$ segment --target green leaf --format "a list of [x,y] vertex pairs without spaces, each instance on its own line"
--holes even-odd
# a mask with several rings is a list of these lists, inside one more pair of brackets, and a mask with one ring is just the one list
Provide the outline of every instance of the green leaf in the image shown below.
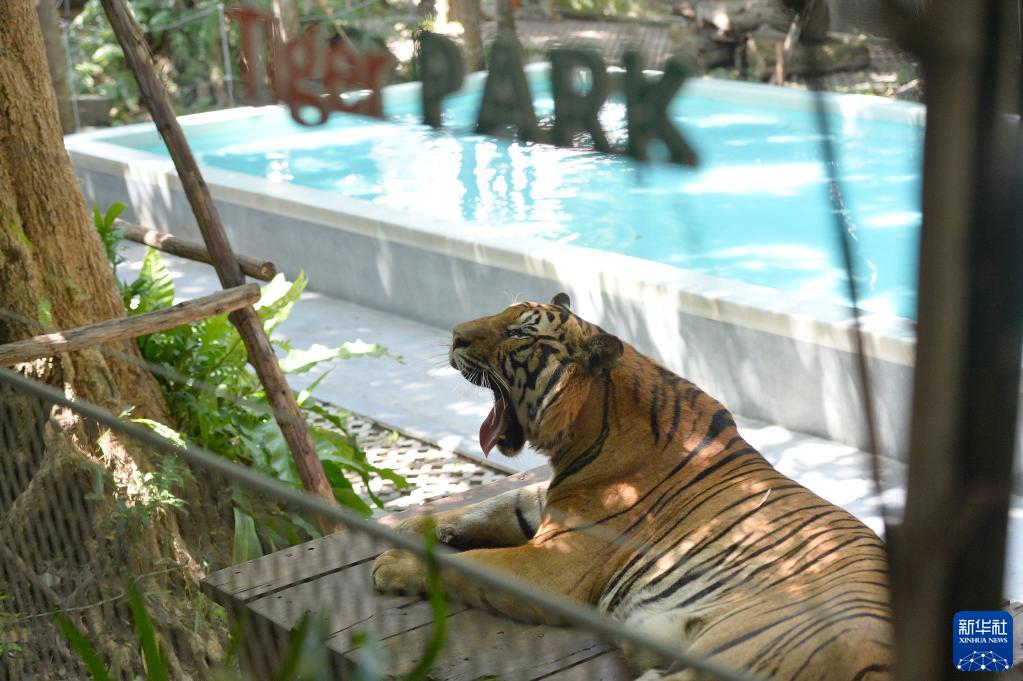
[[150,419],[142,418],[130,419],[132,422],[144,425],[182,449],[187,447],[184,436],[179,432],[162,423]]
[[109,228],[112,227],[116,219],[123,211],[126,207],[124,203],[115,202],[111,204],[103,218],[103,224]]
[[84,662],[90,673],[93,681],[113,681],[107,669],[92,646],[81,633],[63,613],[54,613],[54,621],[72,648]]
[[53,328],[52,311],[52,303],[49,299],[38,301],[36,307],[36,318],[38,322],[43,328],[45,330],[49,330]]
[[366,343],[360,340],[347,342],[338,347],[329,347],[314,343],[308,350],[291,350],[280,362],[282,369],[286,373],[303,373],[312,369],[320,363],[336,359],[348,359],[365,356],[378,357],[387,354],[387,349],[383,345]]
[[327,370],[317,378],[310,384],[296,395],[296,403],[301,407],[303,407],[312,395],[312,393],[324,379],[332,373],[332,370]]
[[367,516],[371,515],[372,509],[355,493],[350,481],[346,478],[340,465],[334,461],[326,460],[322,462],[325,473],[339,502],[346,506]]
[[312,412],[324,418],[337,428],[347,433],[347,427],[346,420],[349,414],[339,414],[331,411],[317,404],[310,404],[303,407],[308,411]]
[[238,564],[262,556],[262,552],[256,531],[255,522],[252,516],[236,508],[234,510],[235,526],[232,564]]
[[287,319],[295,302],[299,299],[307,284],[307,277],[301,272],[293,283],[288,283],[283,274],[279,273],[274,279],[261,289],[261,297],[255,306],[268,334]]
[[174,284],[159,252],[152,248],[147,248],[138,278],[129,286],[130,296],[127,306],[131,312],[137,314],[170,307],[173,303],[175,291]]
[[[372,357],[379,357],[389,353],[383,345],[367,343],[358,338],[357,340],[344,343],[341,347],[341,358],[344,359],[367,356]],[[395,358],[400,359],[396,355]]]
[[143,599],[134,581],[128,587],[127,596],[135,627],[146,664],[147,676],[148,681],[167,681],[167,670],[165,661],[159,650],[153,628],[144,604]]
[[284,373],[303,373],[310,370],[320,363],[338,358],[341,354],[341,348],[332,348],[318,344],[314,344],[307,350],[292,350],[283,358],[278,361]]

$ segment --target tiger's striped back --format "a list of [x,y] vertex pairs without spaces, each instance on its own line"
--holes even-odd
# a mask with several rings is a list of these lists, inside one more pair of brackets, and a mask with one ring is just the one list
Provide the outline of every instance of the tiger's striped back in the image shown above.
[[[489,386],[511,406],[512,420],[497,440],[504,453],[514,455],[526,439],[551,459],[552,472],[540,524],[527,545],[552,556],[572,555],[574,562],[566,564],[556,590],[588,602],[639,629],[681,643],[724,664],[745,668],[772,679],[847,681],[889,678],[892,633],[885,549],[879,538],[856,518],[778,472],[740,436],[729,410],[705,392],[568,310],[567,296],[560,295],[547,305],[524,303],[456,328],[454,348],[464,351],[454,363],[471,379]],[[641,668],[658,668],[663,661],[639,659]],[[667,678],[697,678],[687,671]]]

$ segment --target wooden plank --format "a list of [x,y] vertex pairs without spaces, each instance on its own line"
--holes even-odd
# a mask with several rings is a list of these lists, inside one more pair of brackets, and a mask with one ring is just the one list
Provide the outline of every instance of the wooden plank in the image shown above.
[[[280,591],[267,593],[247,602],[247,608],[290,631],[307,612],[324,611],[333,635],[341,635],[345,642],[354,630],[376,631],[378,615],[393,609],[401,610],[412,607],[413,612],[397,619],[409,622],[409,626],[416,626],[432,621],[428,614],[425,620],[419,618],[413,607],[421,602],[414,596],[379,595],[373,588],[371,571],[372,559],[339,571]],[[398,634],[407,627],[390,630]],[[342,642],[340,652],[346,650]]]
[[[606,656],[612,648],[591,633],[568,629],[515,623],[505,618],[452,602],[449,606],[447,642],[433,673],[434,678],[470,680],[490,674],[509,680],[542,678],[572,668],[578,679],[606,678],[610,679],[631,678],[617,656]],[[370,560],[329,575],[251,600],[246,604],[251,612],[287,630],[293,629],[306,612],[322,612],[327,619],[331,637],[327,646],[349,660],[355,651],[352,636],[357,633],[365,634],[380,642],[389,653],[392,665],[388,672],[396,676],[404,675],[414,666],[431,635],[433,618],[429,604],[416,597],[378,595],[373,591]]]
[[330,535],[287,549],[218,571],[205,579],[203,585],[210,588],[209,594],[222,604],[227,604],[220,597],[245,603],[267,594],[345,569],[347,566],[372,559],[386,548],[368,536],[355,533],[344,532]]
[[[151,247],[157,250],[187,259],[212,265],[213,261],[209,251],[201,244],[186,240],[140,225],[117,219],[114,225],[124,231],[125,238]],[[264,281],[270,281],[277,273],[277,268],[273,262],[260,260],[250,256],[235,254],[234,256],[245,275]]]
[[[372,560],[388,545],[352,532],[341,532],[217,572],[204,582],[203,588],[220,603],[243,609],[255,622],[270,623],[282,641],[307,612],[323,612],[331,634],[327,644],[341,662],[353,660],[352,634],[363,633],[374,637],[391,656],[390,674],[398,676],[408,672],[419,658],[431,634],[433,618],[429,604],[416,597],[378,595],[372,587]],[[555,678],[570,681],[619,681],[633,678],[619,653],[591,633],[569,629],[522,624],[451,601],[449,607],[447,643],[430,678],[470,681],[491,674],[507,681]],[[392,526],[413,515],[462,506],[549,478],[549,468],[541,467],[397,514],[379,518]],[[245,653],[259,662],[252,667],[259,678],[272,678],[272,662],[266,653],[268,642],[259,657],[254,649]]]
[[[387,547],[378,544],[367,536],[355,533],[335,533],[309,542],[218,571],[204,580],[204,590],[223,606],[231,598],[246,602],[269,592],[336,571],[347,565],[374,557]],[[407,511],[383,516],[376,520],[392,527],[413,516],[467,505],[516,488],[544,480],[549,477],[549,467],[544,466],[521,473],[515,474],[494,482],[474,488],[464,493],[436,500]]]
[[542,676],[536,677],[531,677],[530,681],[541,681],[541,679],[555,679],[559,681],[629,681],[637,675],[632,673],[620,652],[614,648],[594,657],[581,660]]
[[[447,681],[472,681],[480,677],[495,676],[507,681],[549,677],[575,665],[590,661],[610,651],[612,647],[591,633],[573,629],[516,623],[505,618],[475,609],[466,609],[448,617],[445,644],[430,677]],[[382,640],[383,647],[389,652],[391,665],[388,671],[398,677],[405,675],[416,665],[433,633],[431,624],[428,623]],[[613,659],[605,658],[604,663],[616,679],[632,679],[623,666],[619,670]]]
[[0,345],[0,366],[7,366],[57,354],[140,336],[175,327],[197,320],[238,309],[250,305],[258,300],[260,295],[259,285],[246,284],[181,303],[165,309],[100,322],[64,331],[40,335],[28,339]]
[[[140,90],[142,99],[149,111],[166,145],[222,285],[226,288],[244,284],[244,276],[232,249],[210,193],[175,114],[166,91],[153,63],[151,52],[139,26],[122,0],[100,0]],[[284,438],[288,445],[304,488],[329,503],[336,504],[336,499],[316,452],[309,429],[298,407],[295,397],[284,376],[260,318],[252,306],[246,306],[235,311],[230,317],[246,347],[249,361],[259,377]],[[319,522],[324,534],[336,529],[334,524],[321,518]]]

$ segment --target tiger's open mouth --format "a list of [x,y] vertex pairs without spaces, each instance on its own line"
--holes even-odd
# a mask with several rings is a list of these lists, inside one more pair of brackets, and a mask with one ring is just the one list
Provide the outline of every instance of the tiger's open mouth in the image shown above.
[[461,370],[462,376],[476,385],[490,389],[494,396],[494,405],[481,425],[479,432],[479,443],[486,457],[496,445],[505,456],[513,456],[519,453],[525,444],[525,433],[515,414],[515,410],[511,405],[511,399],[502,384],[487,371],[469,371]]

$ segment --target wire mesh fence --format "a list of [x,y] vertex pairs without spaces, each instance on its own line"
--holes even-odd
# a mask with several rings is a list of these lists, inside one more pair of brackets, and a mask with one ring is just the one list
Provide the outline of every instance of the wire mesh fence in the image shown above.
[[[434,678],[630,678],[624,664],[606,641],[652,652],[667,666],[676,661],[708,671],[718,679],[756,679],[686,654],[674,643],[638,633],[607,616],[426,545],[420,537],[396,532],[344,508],[337,508],[204,450],[175,443],[147,428],[65,395],[52,386],[0,369],[0,553],[0,679],[84,678],[98,665],[113,678],[133,678],[162,669],[174,679],[197,673],[213,678],[237,678],[241,671],[253,678],[423,678],[432,667]],[[389,546],[409,549],[486,587],[494,600],[504,593],[545,613],[544,619],[573,624],[589,632],[521,626],[442,598],[439,582],[427,581],[428,602],[414,596],[374,594],[370,562]],[[284,506],[312,524],[321,516],[346,525],[347,529],[265,558],[219,571],[200,585],[203,575],[232,561],[224,553],[228,532],[223,503],[226,488],[245,487],[253,505]],[[158,654],[145,650],[149,640]]]

